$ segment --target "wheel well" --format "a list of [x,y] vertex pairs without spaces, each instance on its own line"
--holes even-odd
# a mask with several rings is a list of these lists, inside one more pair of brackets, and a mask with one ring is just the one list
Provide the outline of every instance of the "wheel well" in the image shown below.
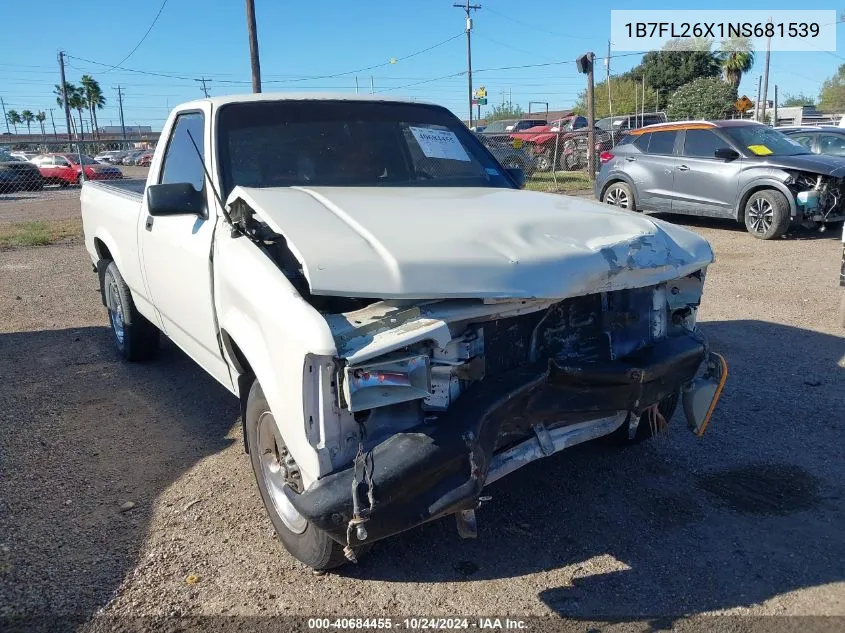
[[232,363],[234,368],[238,375],[237,380],[241,412],[242,433],[245,453],[249,453],[249,449],[246,430],[246,416],[248,397],[252,384],[255,380],[255,375],[246,357],[237,344],[225,330],[221,330],[220,335],[221,344]]
[[632,206],[636,207],[636,195],[633,186],[627,181],[623,178],[618,177],[610,179],[608,182],[606,182],[601,191],[599,197],[599,201],[602,201],[605,193],[610,186],[617,183],[622,183],[627,185],[631,190],[631,194],[633,198],[634,205]]
[[[745,222],[745,208],[748,201],[753,194],[761,191],[768,190],[774,191],[782,195],[784,194],[776,187],[769,184],[762,184],[753,187],[746,192],[741,198],[737,206],[736,213],[736,220],[739,222]],[[791,205],[788,198],[787,199],[791,212]]]
[[95,238],[94,242],[95,250],[100,260],[114,260],[108,248],[103,241],[99,238]]

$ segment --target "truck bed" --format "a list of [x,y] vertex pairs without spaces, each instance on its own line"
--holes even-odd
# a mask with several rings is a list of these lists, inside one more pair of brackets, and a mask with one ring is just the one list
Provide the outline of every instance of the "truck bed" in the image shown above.
[[136,200],[137,202],[141,202],[146,184],[146,179],[128,179],[104,181],[87,181],[85,186],[92,186]]

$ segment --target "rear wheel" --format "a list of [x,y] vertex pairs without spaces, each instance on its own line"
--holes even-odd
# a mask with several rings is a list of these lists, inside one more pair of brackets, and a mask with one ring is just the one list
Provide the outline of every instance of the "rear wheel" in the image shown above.
[[609,185],[605,190],[602,197],[602,202],[611,205],[633,210],[635,209],[634,199],[631,187],[625,182],[618,181]]
[[536,164],[536,168],[538,171],[545,172],[552,170],[554,162],[551,149],[548,149],[543,152],[537,155]]
[[788,229],[790,220],[789,213],[789,202],[783,194],[773,189],[768,189],[755,192],[751,195],[746,203],[744,212],[746,228],[751,235],[758,239],[769,240],[781,237]]
[[[317,570],[323,570],[338,567],[347,562],[342,546],[302,516],[291,503],[284,491],[289,486],[295,493],[301,493],[303,489],[300,473],[280,434],[274,417],[259,383],[255,381],[250,389],[246,410],[246,438],[252,467],[264,505],[277,535],[288,552],[305,565]],[[356,548],[356,556],[362,555],[368,547]]]
[[137,311],[129,289],[125,283],[115,263],[110,260],[103,275],[102,290],[114,339],[119,353],[124,360],[135,361],[147,360],[155,356],[158,350],[160,332],[153,324]]

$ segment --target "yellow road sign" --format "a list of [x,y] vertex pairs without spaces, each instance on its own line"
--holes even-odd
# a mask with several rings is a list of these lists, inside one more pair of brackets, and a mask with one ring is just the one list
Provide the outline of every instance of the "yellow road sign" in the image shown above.
[[747,96],[743,95],[742,97],[735,102],[735,106],[739,112],[744,112],[752,108],[754,104]]

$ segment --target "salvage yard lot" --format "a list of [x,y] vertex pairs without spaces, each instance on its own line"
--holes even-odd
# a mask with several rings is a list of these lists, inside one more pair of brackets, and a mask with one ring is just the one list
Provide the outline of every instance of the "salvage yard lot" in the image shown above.
[[[237,401],[172,345],[165,342],[159,361],[133,366],[117,361],[94,274],[79,237],[42,247],[0,249],[0,615],[25,614],[123,615],[284,614],[357,616],[555,614],[588,619],[633,616],[644,618],[707,613],[845,615],[845,493],[845,340],[836,325],[841,251],[837,232],[803,233],[773,243],[754,240],[737,224],[675,218],[712,242],[718,261],[709,270],[700,320],[715,349],[725,354],[731,370],[721,403],[704,439],[693,437],[678,414],[667,437],[621,451],[591,444],[531,465],[487,489],[493,498],[478,511],[479,539],[461,542],[450,518],[379,543],[362,563],[320,577],[293,560],[274,538],[242,447]],[[72,217],[75,209],[67,203],[50,212],[50,217]],[[0,202],[0,222],[32,220],[5,212]]]

